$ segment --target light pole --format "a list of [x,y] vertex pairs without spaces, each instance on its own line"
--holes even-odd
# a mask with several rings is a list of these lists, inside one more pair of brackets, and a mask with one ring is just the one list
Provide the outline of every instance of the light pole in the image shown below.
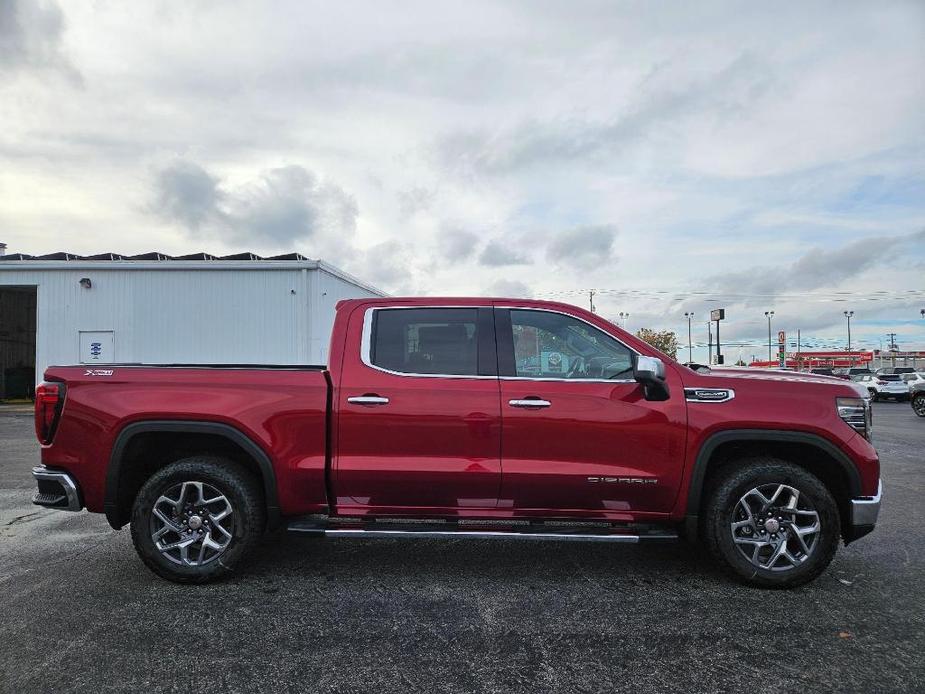
[[622,322],[622,326],[625,331],[626,329],[626,322],[628,319],[630,315],[628,312],[624,312],[620,311],[619,316]]
[[692,332],[691,323],[694,313],[692,312],[685,312],[684,315],[687,319],[688,323],[689,343],[689,363],[693,363],[692,356]]
[[[851,318],[855,313],[852,311],[843,311],[844,315],[847,321],[847,350],[850,354],[851,350],[851,341],[850,322]],[[850,362],[850,355],[849,357],[849,364]]]
[[768,322],[768,355],[769,367],[772,361],[772,354],[771,331],[771,321],[775,311],[771,310],[769,311],[765,311],[764,314],[767,318]]

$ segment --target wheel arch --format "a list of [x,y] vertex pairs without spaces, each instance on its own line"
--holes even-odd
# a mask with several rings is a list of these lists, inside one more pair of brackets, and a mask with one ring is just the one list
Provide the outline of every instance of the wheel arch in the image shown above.
[[699,535],[699,518],[705,498],[725,467],[732,465],[738,460],[755,455],[770,455],[800,466],[820,479],[833,495],[840,511],[843,535],[847,531],[850,520],[850,498],[862,496],[860,474],[848,456],[834,444],[821,436],[806,432],[775,430],[753,430],[744,429],[721,431],[713,434],[703,442],[694,461],[688,493],[685,520],[686,534],[693,539]]
[[251,437],[233,426],[218,422],[182,420],[147,420],[128,424],[118,434],[112,448],[106,474],[104,509],[107,520],[113,529],[121,529],[128,521],[135,496],[142,485],[154,472],[180,457],[198,454],[219,454],[237,461],[250,470],[262,483],[269,529],[279,525],[280,515],[276,477],[270,457]]

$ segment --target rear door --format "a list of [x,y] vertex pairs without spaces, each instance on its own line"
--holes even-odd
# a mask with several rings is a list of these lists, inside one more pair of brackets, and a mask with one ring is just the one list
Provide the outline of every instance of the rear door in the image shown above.
[[552,310],[496,308],[502,412],[502,460],[504,468],[500,506],[545,515],[576,514],[615,518],[635,516],[640,513],[666,513],[672,508],[681,482],[686,436],[686,403],[680,378],[670,365],[665,365],[672,396],[663,402],[645,401],[642,387],[632,379],[632,349],[599,328],[582,319]]
[[500,400],[492,309],[486,305],[438,307],[406,306],[358,308],[351,315],[339,385],[335,392],[336,440],[333,481],[338,513],[379,513],[452,514],[461,509],[496,508],[500,481]]

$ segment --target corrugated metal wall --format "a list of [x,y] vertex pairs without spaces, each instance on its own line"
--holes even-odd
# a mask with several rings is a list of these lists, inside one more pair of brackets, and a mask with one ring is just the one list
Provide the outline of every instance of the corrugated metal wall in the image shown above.
[[[73,269],[5,269],[0,272],[0,285],[38,285],[38,305],[36,359],[38,380],[47,365],[79,363],[79,331],[114,331],[114,361],[136,363],[252,363],[285,364],[325,363],[336,301],[341,299],[376,295],[321,269],[99,269],[82,267]],[[92,281],[90,290],[79,285],[83,276]]]

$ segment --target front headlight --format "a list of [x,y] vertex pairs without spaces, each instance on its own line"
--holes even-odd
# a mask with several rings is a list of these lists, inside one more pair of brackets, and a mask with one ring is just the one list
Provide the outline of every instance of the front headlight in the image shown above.
[[837,412],[840,418],[868,440],[870,440],[872,427],[872,413],[869,401],[865,398],[856,398],[840,397],[836,399]]

